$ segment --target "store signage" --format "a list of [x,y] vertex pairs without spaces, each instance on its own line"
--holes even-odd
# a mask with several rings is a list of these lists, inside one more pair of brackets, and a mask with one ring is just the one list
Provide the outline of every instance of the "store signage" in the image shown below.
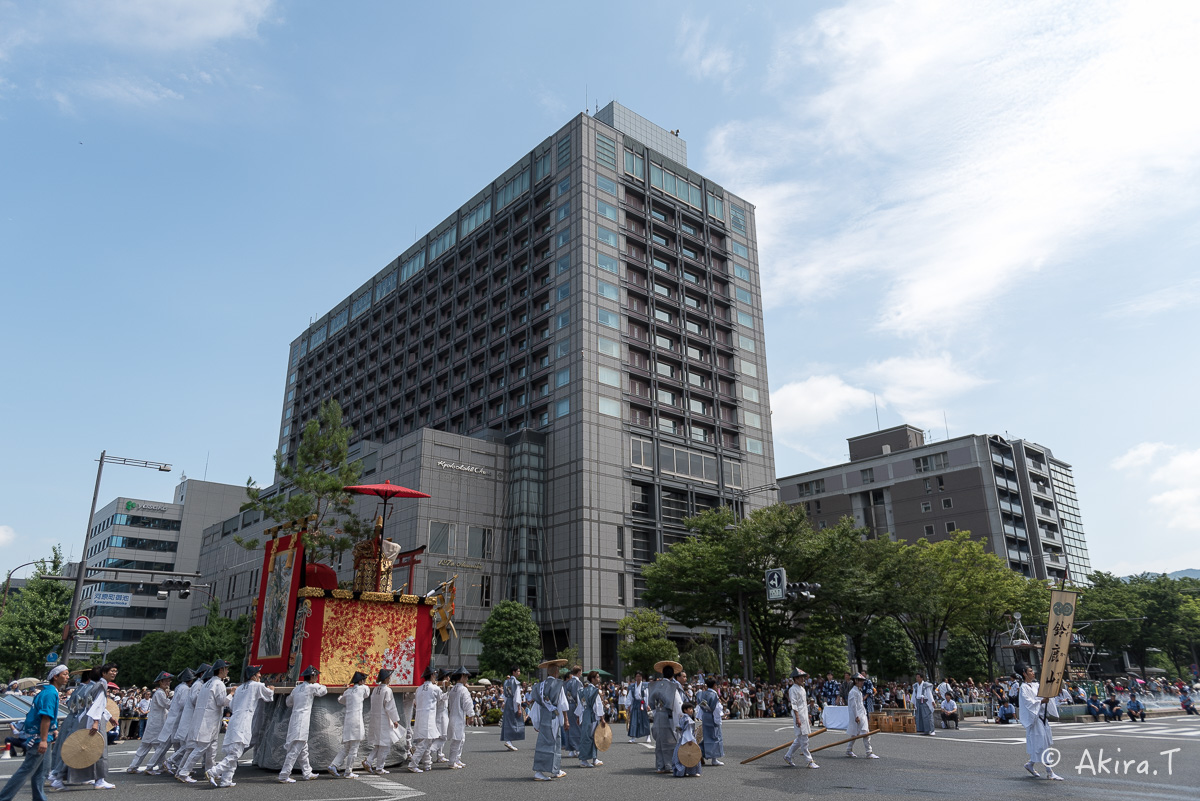
[[481,467],[459,463],[443,461],[438,461],[437,466],[444,470],[452,470],[484,476],[490,475],[487,470]]
[[168,511],[167,507],[159,504],[145,503],[140,504],[132,500],[125,503],[125,510],[130,513],[136,509],[149,512],[162,512],[164,513]]
[[473,563],[459,562],[452,559],[443,559],[438,562],[438,566],[475,570],[482,570],[483,568],[482,563]]
[[97,606],[124,607],[131,607],[132,593],[106,592],[95,592],[90,599],[91,603]]

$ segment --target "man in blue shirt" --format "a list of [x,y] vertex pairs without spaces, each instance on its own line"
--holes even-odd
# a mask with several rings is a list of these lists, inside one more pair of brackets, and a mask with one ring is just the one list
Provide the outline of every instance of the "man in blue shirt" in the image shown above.
[[1137,721],[1144,722],[1146,717],[1145,715],[1144,706],[1140,700],[1138,700],[1136,692],[1131,691],[1129,695],[1129,699],[1126,708],[1130,722]]
[[46,801],[44,786],[49,766],[49,744],[53,741],[57,721],[59,702],[59,692],[69,679],[68,666],[58,665],[50,673],[47,686],[35,696],[30,710],[25,720],[23,731],[28,739],[25,758],[21,766],[0,792],[0,801],[12,801],[27,779],[31,782],[33,801]]

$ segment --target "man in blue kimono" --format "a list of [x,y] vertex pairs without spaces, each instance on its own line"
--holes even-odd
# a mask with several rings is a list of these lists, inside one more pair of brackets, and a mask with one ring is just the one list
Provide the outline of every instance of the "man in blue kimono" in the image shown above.
[[702,757],[710,760],[715,767],[724,765],[718,758],[724,755],[722,727],[723,709],[719,695],[716,691],[717,679],[710,676],[705,681],[706,689],[698,693],[696,698],[703,730]]
[[649,691],[649,704],[652,715],[652,732],[655,743],[655,768],[657,773],[669,773],[673,772],[675,746],[677,741],[675,730],[675,723],[682,713],[683,691],[673,677],[683,669],[677,662],[665,660],[655,664],[655,670],[662,673],[663,678],[654,682]]
[[581,730],[579,718],[575,712],[580,700],[580,694],[584,689],[582,679],[582,667],[576,664],[571,670],[569,677],[563,683],[563,689],[567,699],[568,707],[568,717],[572,725],[562,730],[562,747],[566,757],[578,757],[580,748],[580,734]]
[[509,677],[505,680],[503,686],[504,704],[501,722],[501,735],[502,743],[508,751],[518,751],[517,747],[513,744],[512,740],[523,740],[525,736],[525,717],[521,684],[519,677],[521,672],[519,667],[512,666]]
[[629,711],[628,730],[629,742],[632,743],[645,736],[646,742],[650,742],[650,724],[648,716],[648,686],[644,679],[643,673],[638,671],[629,689]]
[[561,768],[561,750],[560,729],[570,725],[567,715],[567,703],[562,681],[554,675],[560,667],[566,664],[566,660],[557,659],[543,662],[538,667],[547,671],[547,676],[533,689],[533,701],[537,716],[536,725],[538,732],[533,768],[535,781],[545,781],[565,777],[566,773]]

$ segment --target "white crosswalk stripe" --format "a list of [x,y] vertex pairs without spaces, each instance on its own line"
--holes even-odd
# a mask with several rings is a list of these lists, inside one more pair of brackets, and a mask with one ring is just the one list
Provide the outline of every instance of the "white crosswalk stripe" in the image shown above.
[[411,798],[425,795],[426,793],[388,779],[369,775],[359,775],[356,780],[378,791],[386,793],[389,801]]

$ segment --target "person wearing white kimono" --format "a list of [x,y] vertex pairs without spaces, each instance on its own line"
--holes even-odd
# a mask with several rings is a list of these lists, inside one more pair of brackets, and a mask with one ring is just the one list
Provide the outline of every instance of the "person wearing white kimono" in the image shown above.
[[173,674],[163,671],[156,678],[153,683],[156,688],[150,700],[145,727],[142,732],[138,749],[125,772],[129,774],[138,773],[142,761],[157,751],[157,739],[162,731],[171,705],[168,690]]
[[368,772],[374,774],[386,774],[391,773],[385,767],[387,757],[393,745],[399,742],[401,719],[396,707],[395,696],[389,684],[393,671],[386,669],[378,671],[377,686],[370,692],[369,718],[370,730],[369,743],[372,749],[368,758],[363,760],[362,767]]
[[205,683],[199,696],[193,718],[196,744],[193,750],[176,775],[176,779],[184,783],[196,783],[190,774],[197,765],[201,766],[207,773],[217,761],[217,744],[224,712],[229,700],[226,686],[224,682],[229,673],[229,664],[219,658],[213,665],[213,676]]
[[228,723],[223,745],[224,751],[222,760],[205,773],[213,786],[224,787],[236,786],[233,778],[239,760],[252,741],[254,716],[261,703],[274,699],[274,687],[265,685],[257,679],[261,671],[261,666],[248,666],[243,674],[244,682],[236,689],[231,706],[231,715]]
[[160,775],[168,752],[173,745],[177,749],[183,745],[177,738],[178,726],[190,692],[191,684],[196,678],[191,668],[185,668],[180,674],[163,726],[154,741],[156,749],[148,764],[146,772],[149,775]]
[[327,695],[327,688],[319,682],[319,671],[311,664],[300,676],[307,680],[297,685],[288,696],[285,703],[292,710],[287,733],[287,752],[277,779],[279,783],[295,783],[295,779],[290,775],[294,766],[298,763],[301,769],[303,779],[307,781],[317,779],[319,775],[312,771],[308,748],[312,706],[316,697]]
[[432,760],[439,763],[450,762],[449,758],[444,753],[444,747],[448,737],[449,721],[448,705],[449,673],[444,669],[439,671],[439,689],[443,692],[438,701],[436,714],[437,726],[437,735],[434,739],[433,745],[431,750]]
[[407,770],[414,773],[420,773],[432,767],[434,741],[439,735],[437,718],[439,701],[444,694],[434,682],[436,671],[432,668],[427,668],[423,675],[424,683],[414,692],[414,704],[413,745]]
[[936,706],[932,684],[924,680],[923,674],[917,672],[916,676],[917,680],[912,687],[912,701],[914,709],[915,724],[917,732],[931,736],[935,736],[934,725]]
[[811,733],[811,725],[808,713],[808,702],[803,683],[808,674],[801,669],[795,666],[790,674],[793,684],[788,690],[788,698],[793,720],[794,741],[784,756],[785,763],[795,768],[794,754],[798,751],[805,757],[808,768],[815,769],[819,767],[813,758],[808,744]]
[[[360,747],[366,738],[363,714],[364,705],[370,693],[370,689],[365,686],[366,674],[356,671],[352,676],[350,686],[346,688],[337,701],[345,707],[342,734],[342,747],[333,761],[327,768],[330,773],[336,777],[357,778],[358,774],[352,771],[357,760]],[[343,768],[346,774],[340,773]]]
[[1024,766],[1027,772],[1037,778],[1042,778],[1035,768],[1036,763],[1046,764],[1047,770],[1046,779],[1061,781],[1064,779],[1054,772],[1051,765],[1045,762],[1044,754],[1054,744],[1050,726],[1046,719],[1047,715],[1055,718],[1059,718],[1056,701],[1052,699],[1038,697],[1039,687],[1034,669],[1026,665],[1020,675],[1023,680],[1020,686],[1020,708],[1019,719],[1026,731],[1026,749],[1029,759]]
[[465,742],[467,716],[472,714],[474,705],[466,685],[470,672],[463,666],[449,676],[453,682],[447,697],[449,758],[452,769],[462,769],[466,765],[460,760]]
[[510,751],[518,751],[517,747],[513,745],[512,740],[523,740],[525,736],[525,716],[521,684],[519,679],[520,667],[512,666],[509,677],[503,683],[504,704],[501,721],[501,737],[504,747]]
[[[191,738],[194,728],[195,709],[198,698],[208,677],[206,675],[211,667],[208,663],[204,663],[195,670],[196,680],[189,686],[183,699],[184,703],[174,737],[176,743],[175,752],[165,763],[166,770],[173,774],[177,773],[180,767],[189,756],[194,743]],[[181,691],[177,687],[177,693]]]
[[[848,738],[866,734],[870,731],[869,726],[869,718],[866,710],[862,692],[862,687],[866,680],[866,676],[859,672],[854,678],[854,684],[847,696],[848,718],[846,734]],[[862,738],[868,758],[875,759],[879,758],[873,751],[870,736]],[[858,740],[850,740],[847,744],[846,756],[852,758],[857,757],[853,749],[854,744]]]

